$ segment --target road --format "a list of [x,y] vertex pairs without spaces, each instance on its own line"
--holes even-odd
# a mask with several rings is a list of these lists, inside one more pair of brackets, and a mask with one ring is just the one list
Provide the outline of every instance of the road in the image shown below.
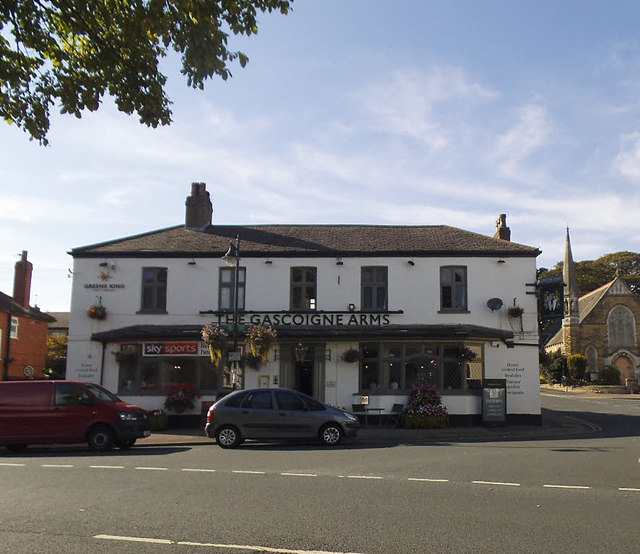
[[547,394],[543,395],[543,407],[591,422],[592,430],[582,436],[537,440],[438,442],[398,445],[346,445],[333,450],[310,445],[246,445],[236,451],[225,451],[213,444],[185,447],[148,447],[96,456],[82,448],[56,450],[38,449],[21,456],[0,454],[0,552],[202,552],[238,554],[258,552],[329,553],[490,552],[639,552],[640,512],[640,401]]

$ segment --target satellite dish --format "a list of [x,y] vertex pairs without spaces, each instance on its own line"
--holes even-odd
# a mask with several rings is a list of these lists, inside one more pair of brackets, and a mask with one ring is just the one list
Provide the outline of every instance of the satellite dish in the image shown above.
[[503,305],[503,301],[499,298],[492,298],[487,301],[487,305],[492,311],[499,310],[502,306]]

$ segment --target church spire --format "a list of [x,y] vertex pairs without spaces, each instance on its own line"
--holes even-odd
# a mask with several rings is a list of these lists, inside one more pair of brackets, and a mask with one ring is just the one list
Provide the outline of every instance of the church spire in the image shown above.
[[570,355],[577,352],[575,336],[578,330],[579,322],[579,298],[575,265],[572,254],[569,232],[569,228],[567,226],[565,253],[563,272],[564,290],[564,310],[563,329],[564,345],[563,350],[565,354]]

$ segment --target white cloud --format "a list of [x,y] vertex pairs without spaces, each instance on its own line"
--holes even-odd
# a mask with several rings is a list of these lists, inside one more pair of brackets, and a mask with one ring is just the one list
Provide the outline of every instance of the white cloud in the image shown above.
[[636,184],[640,183],[640,132],[635,132],[622,137],[623,147],[614,160],[614,169],[631,182]]
[[542,169],[529,167],[526,163],[530,158],[544,147],[550,144],[551,131],[554,125],[545,107],[538,104],[530,104],[520,109],[518,120],[514,125],[498,137],[495,149],[491,157],[497,165],[499,174],[504,177],[520,183],[539,184],[548,179]]
[[397,73],[390,78],[390,82],[367,87],[359,95],[358,100],[369,118],[369,125],[376,131],[392,134],[420,141],[432,150],[437,151],[448,145],[451,140],[451,131],[440,119],[435,108],[442,105],[464,101],[465,104],[490,100],[498,97],[496,93],[471,80],[463,69],[450,66],[433,67],[428,74],[424,75],[415,71]]

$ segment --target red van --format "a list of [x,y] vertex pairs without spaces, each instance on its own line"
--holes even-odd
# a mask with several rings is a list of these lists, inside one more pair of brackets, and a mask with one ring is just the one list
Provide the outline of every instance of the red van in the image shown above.
[[99,385],[74,381],[0,381],[0,444],[15,452],[22,451],[31,444],[87,443],[92,450],[108,451],[115,445],[122,449],[131,448],[137,439],[149,436],[151,427],[147,412],[142,408],[122,402],[118,397]]

